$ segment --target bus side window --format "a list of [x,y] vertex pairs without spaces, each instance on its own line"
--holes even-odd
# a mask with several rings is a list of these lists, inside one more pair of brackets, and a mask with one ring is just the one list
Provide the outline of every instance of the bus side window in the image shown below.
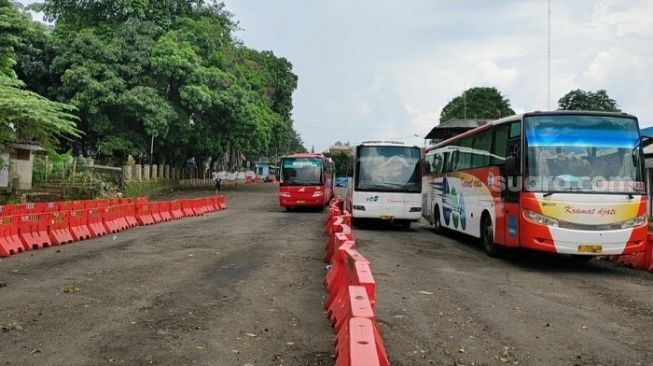
[[507,154],[507,147],[509,132],[509,125],[500,125],[495,128],[495,132],[492,151],[492,158],[491,165],[504,165]]
[[443,170],[443,158],[442,153],[438,152],[433,157],[432,172],[438,174],[436,173],[441,173]]
[[490,150],[492,142],[492,130],[486,131],[474,137],[473,147],[472,164],[472,168],[479,168],[484,167],[489,165],[490,161]]
[[444,152],[443,155],[443,163],[442,172],[448,172],[452,171],[451,166],[451,160],[450,162],[451,156],[451,152]]

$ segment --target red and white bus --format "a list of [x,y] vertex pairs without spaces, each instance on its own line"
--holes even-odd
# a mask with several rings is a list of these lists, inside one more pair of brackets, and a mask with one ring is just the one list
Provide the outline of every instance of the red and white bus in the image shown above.
[[279,199],[280,205],[290,211],[294,208],[299,207],[315,207],[323,209],[326,204],[330,201],[334,193],[334,162],[330,159],[321,154],[305,153],[287,155],[281,159]]
[[535,112],[503,118],[437,144],[425,151],[425,173],[423,183],[423,215],[439,233],[445,228],[458,231],[480,238],[488,255],[496,257],[505,247],[519,247],[559,254],[568,254],[580,259],[588,259],[596,255],[618,255],[645,251],[648,223],[640,137],[637,118],[631,115],[616,113],[559,111],[555,112]]

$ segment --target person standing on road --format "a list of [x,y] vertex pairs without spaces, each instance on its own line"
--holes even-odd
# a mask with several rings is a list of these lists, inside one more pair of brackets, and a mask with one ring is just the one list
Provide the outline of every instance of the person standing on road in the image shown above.
[[215,190],[216,194],[219,194],[221,191],[221,179],[218,173],[214,173]]

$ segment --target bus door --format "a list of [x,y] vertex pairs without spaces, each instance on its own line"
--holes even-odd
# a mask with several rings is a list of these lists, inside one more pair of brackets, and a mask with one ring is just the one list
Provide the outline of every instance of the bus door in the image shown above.
[[503,232],[506,237],[498,239],[503,241],[504,245],[511,247],[519,246],[519,240],[520,194],[522,186],[521,155],[521,126],[520,122],[513,122],[510,126],[509,138],[507,142],[507,156],[515,158],[515,171],[511,174],[505,169],[501,170],[505,184],[502,188],[501,197],[504,209],[503,210],[504,222],[505,228],[497,233]]

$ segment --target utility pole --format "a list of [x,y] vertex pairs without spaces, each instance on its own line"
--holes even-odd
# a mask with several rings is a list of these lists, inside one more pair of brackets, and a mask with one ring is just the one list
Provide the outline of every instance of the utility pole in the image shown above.
[[547,108],[550,112],[551,108],[551,0],[548,0],[548,30],[547,61]]

